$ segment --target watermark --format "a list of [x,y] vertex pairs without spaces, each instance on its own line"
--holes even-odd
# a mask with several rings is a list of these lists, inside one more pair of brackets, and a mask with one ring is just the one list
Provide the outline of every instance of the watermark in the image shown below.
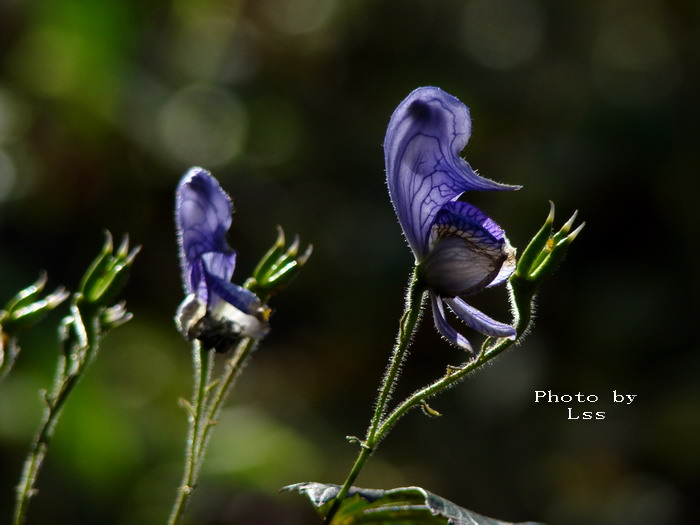
[[[535,390],[535,403],[593,404],[598,403],[601,398],[597,395],[578,392],[574,394],[556,394],[549,390]],[[584,407],[573,407],[569,406],[567,409],[567,419],[572,420],[576,420],[580,419],[585,420],[602,420],[606,418],[606,411],[580,410]],[[612,403],[630,405],[639,397],[635,394],[622,394],[617,392],[617,390],[613,390],[612,395]]]

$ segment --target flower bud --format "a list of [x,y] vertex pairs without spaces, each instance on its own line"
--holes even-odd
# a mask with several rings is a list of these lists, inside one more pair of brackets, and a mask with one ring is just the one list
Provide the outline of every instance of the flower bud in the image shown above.
[[570,219],[564,224],[558,232],[552,235],[552,226],[554,218],[554,205],[550,200],[550,212],[543,226],[530,242],[519,259],[513,279],[519,279],[537,285],[553,273],[556,268],[563,259],[569,247],[585,225],[584,221],[574,231],[570,232],[578,213],[574,213]]
[[78,301],[93,306],[106,306],[111,304],[126,283],[133,260],[140,250],[140,245],[129,251],[128,236],[125,235],[121,244],[115,254],[111,235],[107,230],[105,243],[101,252],[92,263],[84,275],[79,287],[80,296]]
[[43,271],[36,283],[17,293],[5,306],[0,312],[0,324],[2,331],[9,336],[13,336],[20,331],[28,328],[37,322],[71,295],[63,287],[59,287],[52,293],[43,298],[39,298],[47,282],[47,276]]
[[285,236],[282,228],[278,226],[278,234],[275,242],[268,252],[264,255],[255,269],[251,278],[246,282],[245,287],[252,291],[265,302],[268,297],[276,293],[283,288],[295,277],[311,255],[313,248],[310,244],[300,256],[299,251],[300,240],[297,235],[285,252]]
[[100,328],[102,333],[105,333],[128,322],[134,315],[126,310],[126,304],[124,300],[114,305],[104,309],[101,313],[99,319]]

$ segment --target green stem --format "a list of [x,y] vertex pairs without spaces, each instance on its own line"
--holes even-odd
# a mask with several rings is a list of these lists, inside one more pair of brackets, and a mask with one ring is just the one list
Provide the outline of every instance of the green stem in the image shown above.
[[245,338],[239,342],[231,358],[227,360],[224,371],[218,382],[217,387],[207,405],[206,410],[205,425],[202,433],[201,446],[200,469],[204,459],[204,452],[206,449],[214,426],[218,423],[218,419],[225,402],[234,386],[248,359],[258,342],[255,338]]
[[31,449],[26,458],[17,491],[17,495],[12,525],[20,525],[24,522],[31,497],[36,493],[35,484],[63,407],[73,389],[96,354],[99,347],[99,329],[98,320],[99,314],[90,315],[87,328],[83,322],[81,315],[77,307],[73,306],[73,321],[76,330],[85,335],[82,345],[73,349],[69,363],[65,354],[60,358],[52,392],[43,396],[46,404],[43,418]]
[[468,374],[486,363],[521,340],[529,327],[532,317],[532,302],[537,288],[529,282],[514,276],[509,283],[509,291],[514,309],[514,323],[516,330],[516,339],[500,338],[494,340],[487,338],[482,347],[481,351],[475,359],[457,367],[449,367],[445,375],[436,381],[412,394],[395,408],[383,421],[377,432],[378,439],[382,439],[387,434],[400,418],[413,408],[423,405],[430,398],[441,392],[454,386],[458,383]]
[[[192,345],[193,383],[192,401],[187,405],[189,426],[187,441],[185,465],[182,481],[168,522],[169,525],[174,525],[180,522],[188,505],[190,497],[195,487],[198,474],[198,461],[201,454],[201,442],[200,433],[203,426],[206,402],[207,389],[213,363],[213,351],[202,351],[199,341],[195,340]],[[202,357],[204,353],[206,360],[206,364],[204,367]]]
[[12,369],[20,351],[20,348],[17,342],[17,338],[3,334],[0,326],[0,383],[5,379]]
[[418,287],[418,276],[416,268],[409,286],[405,311],[402,318],[400,331],[389,366],[385,375],[373,417],[365,441],[361,443],[362,449],[351,470],[350,474],[341,488],[324,520],[324,525],[329,525],[364,465],[381,441],[401,417],[413,408],[419,406],[426,406],[426,400],[439,393],[454,386],[468,374],[492,359],[521,340],[526,333],[532,318],[532,305],[537,285],[517,275],[513,275],[509,281],[508,288],[514,312],[513,324],[516,330],[516,338],[488,338],[484,341],[480,353],[472,360],[458,367],[449,367],[445,375],[429,385],[415,392],[397,406],[388,416],[384,416],[402,362],[412,334],[416,328],[426,291]]
[[[192,401],[188,407],[189,413],[189,428],[187,444],[185,467],[181,484],[167,525],[177,525],[182,520],[190,498],[198,481],[213,427],[217,424],[220,413],[248,358],[257,344],[257,339],[245,338],[239,342],[231,358],[227,360],[224,371],[214,387],[210,382],[214,356],[214,351],[202,351],[197,340],[193,345],[193,365],[194,385]],[[202,366],[202,355],[206,356],[206,364]]]
[[366,462],[375,450],[384,434],[378,432],[379,428],[397,381],[401,365],[404,360],[413,334],[417,327],[426,294],[426,290],[419,284],[418,269],[416,266],[412,275],[407,291],[405,308],[401,320],[396,342],[380,388],[374,412],[365,439],[361,444],[361,450],[347,478],[338,493],[329,511],[326,515],[323,524],[327,525],[331,523],[340,506]]

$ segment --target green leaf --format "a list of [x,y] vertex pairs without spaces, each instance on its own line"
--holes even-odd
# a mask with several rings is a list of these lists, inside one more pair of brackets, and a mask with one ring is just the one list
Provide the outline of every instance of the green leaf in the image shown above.
[[[332,521],[332,525],[380,525],[384,524],[399,525],[515,525],[510,523],[486,517],[458,506],[443,498],[418,487],[406,487],[387,490],[358,488],[353,486]],[[282,490],[306,495],[322,516],[327,513],[340,488],[338,485],[309,482],[286,486]],[[517,525],[541,525],[534,522],[526,522]]]

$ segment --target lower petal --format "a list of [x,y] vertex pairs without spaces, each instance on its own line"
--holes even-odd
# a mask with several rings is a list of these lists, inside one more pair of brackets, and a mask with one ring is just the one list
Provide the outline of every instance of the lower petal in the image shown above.
[[222,300],[232,305],[246,314],[256,315],[261,307],[260,301],[256,295],[247,289],[224,280],[214,275],[206,273],[206,281],[209,294],[207,304],[209,310],[213,310],[217,307],[216,302]]
[[454,329],[447,321],[442,303],[440,297],[434,293],[430,293],[434,320],[437,331],[449,341],[455,345],[473,354],[473,350],[468,340]]
[[516,331],[513,326],[496,321],[479,310],[469,305],[458,296],[453,298],[441,298],[459,318],[466,324],[473,329],[485,335],[497,337],[506,337],[514,340],[516,336]]

